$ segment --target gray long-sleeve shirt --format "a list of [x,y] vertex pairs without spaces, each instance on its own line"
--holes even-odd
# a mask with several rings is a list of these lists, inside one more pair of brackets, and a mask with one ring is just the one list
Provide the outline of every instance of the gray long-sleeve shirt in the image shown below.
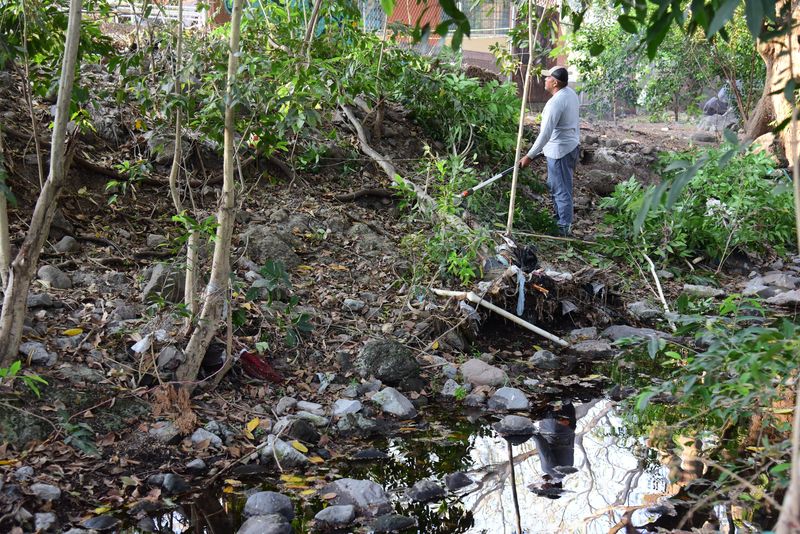
[[542,120],[539,135],[527,155],[531,159],[543,152],[546,157],[558,159],[564,157],[579,145],[579,100],[577,95],[571,87],[563,87],[545,104],[542,114]]

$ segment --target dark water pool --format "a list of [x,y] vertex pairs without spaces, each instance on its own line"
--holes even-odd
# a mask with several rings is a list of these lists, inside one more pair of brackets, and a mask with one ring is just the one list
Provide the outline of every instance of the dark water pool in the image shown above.
[[[285,493],[296,502],[295,532],[310,532],[314,514],[324,506],[318,491],[326,481],[341,478],[369,479],[382,485],[391,496],[396,513],[417,518],[418,526],[408,532],[517,534],[517,509],[523,533],[538,534],[582,532],[606,534],[625,518],[640,527],[666,514],[660,503],[681,490],[682,485],[668,482],[669,466],[681,465],[682,459],[649,448],[644,437],[630,435],[615,403],[601,399],[575,404],[574,432],[567,432],[566,441],[572,453],[571,461],[560,461],[547,464],[547,444],[534,438],[512,447],[517,507],[512,490],[508,443],[491,427],[500,417],[490,416],[471,417],[438,411],[423,414],[426,425],[401,429],[389,437],[358,444],[358,448],[373,447],[388,454],[388,459],[365,461],[335,459],[298,473],[241,477],[210,489],[194,501],[180,504],[172,512],[154,518],[159,532],[232,532],[242,523],[241,510],[249,493],[266,489]],[[430,504],[411,503],[404,491],[422,478],[443,482],[444,476],[459,470],[467,473],[476,484],[448,494],[445,500]],[[370,523],[366,521],[353,526],[348,532],[370,532]],[[549,416],[536,422],[540,430],[547,429]],[[561,489],[552,488],[560,477]]]

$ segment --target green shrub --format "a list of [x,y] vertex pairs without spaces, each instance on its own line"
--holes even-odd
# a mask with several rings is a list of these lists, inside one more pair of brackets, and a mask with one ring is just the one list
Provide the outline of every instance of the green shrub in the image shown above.
[[[634,178],[619,184],[612,195],[601,202],[601,207],[610,210],[605,219],[614,229],[615,237],[610,240],[612,253],[628,250],[632,237],[635,245],[664,260],[693,257],[700,254],[723,262],[734,249],[758,253],[772,252],[783,253],[792,246],[794,238],[794,216],[791,192],[772,176],[773,163],[767,154],[750,152],[731,156],[727,147],[682,154],[671,153],[662,156],[663,176],[668,179],[679,169],[705,159],[694,176],[682,190],[671,209],[667,209],[667,200],[663,197],[653,200],[638,235],[632,236],[633,224],[656,186],[644,187]],[[679,165],[674,164],[688,155],[689,161]]]

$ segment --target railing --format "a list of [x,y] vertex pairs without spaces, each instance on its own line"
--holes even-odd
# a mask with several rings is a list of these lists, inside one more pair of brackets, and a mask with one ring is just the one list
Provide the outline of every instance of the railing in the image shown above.
[[[144,13],[144,4],[139,1],[124,3],[121,2],[111,7],[117,21],[130,23],[158,21],[161,22],[178,20],[179,6],[154,3],[148,5],[149,12],[145,18]],[[182,16],[184,27],[202,27],[206,25],[207,19],[207,10],[198,10],[196,5],[192,4],[184,4]]]

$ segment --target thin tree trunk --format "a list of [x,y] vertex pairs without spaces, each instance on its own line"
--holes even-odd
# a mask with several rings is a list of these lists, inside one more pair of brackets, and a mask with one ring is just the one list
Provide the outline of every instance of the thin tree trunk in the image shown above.
[[[184,301],[190,313],[186,320],[186,329],[190,327],[192,319],[197,312],[196,278],[195,271],[197,256],[197,238],[191,226],[187,226],[188,237],[187,242],[187,259],[186,264]],[[177,184],[180,172],[182,157],[182,115],[180,106],[175,106],[175,150],[169,177],[169,187],[174,206],[177,214],[181,214],[184,210]],[[176,44],[175,91],[176,98],[180,99],[182,92],[181,82],[183,31],[183,4],[182,0],[178,4],[178,16]]]
[[28,290],[43,246],[56,210],[58,198],[66,178],[66,156],[65,143],[80,34],[81,8],[82,0],[71,0],[63,61],[52,137],[49,175],[39,195],[32,217],[30,227],[16,257],[10,267],[7,289],[4,295],[2,312],[0,312],[0,366],[7,366],[16,358],[21,340]]
[[316,26],[317,26],[322,0],[316,0],[313,9],[310,21],[309,20],[301,50],[301,56],[305,56],[306,60],[305,64],[307,68],[310,63],[310,53],[311,43],[313,39]]
[[796,379],[795,386],[795,401],[792,436],[792,447],[790,484],[783,501],[777,524],[774,529],[775,534],[795,534],[800,531],[800,392],[797,388],[800,384],[800,379]]
[[[9,268],[11,260],[10,255],[10,247],[9,228],[7,208],[7,199],[3,190],[0,190],[0,280],[3,292],[5,292],[7,286],[9,274]],[[5,170],[5,162],[4,141],[2,129],[0,129],[0,184],[8,188],[7,177]]]
[[69,7],[69,20],[60,81],[58,87],[58,100],[56,104],[56,113],[51,144],[50,171],[34,208],[29,230],[15,259],[11,264],[6,292],[3,296],[3,309],[0,315],[0,366],[6,366],[16,358],[22,336],[22,325],[25,318],[25,307],[28,296],[28,290],[55,212],[59,195],[66,179],[66,158],[65,143],[69,118],[69,106],[72,99],[72,86],[75,79],[75,66],[78,54],[81,26],[81,0],[71,0]]
[[507,220],[506,232],[509,236],[512,232],[515,206],[516,190],[518,181],[520,156],[523,137],[524,121],[527,109],[527,101],[530,88],[534,51],[534,46],[538,38],[538,34],[541,23],[544,18],[546,9],[549,7],[549,0],[546,1],[543,7],[542,17],[537,22],[535,33],[533,27],[533,17],[532,12],[536,5],[530,0],[528,0],[528,50],[529,56],[525,76],[525,81],[523,87],[523,93],[520,111],[516,146],[514,160],[514,170],[512,176],[511,192]]
[[205,290],[201,312],[195,328],[185,350],[186,359],[176,371],[176,376],[188,389],[192,390],[205,353],[223,318],[224,307],[227,298],[230,274],[230,249],[235,218],[234,165],[235,160],[234,145],[235,124],[234,109],[232,103],[233,87],[237,70],[242,9],[242,0],[234,0],[231,24],[231,30],[225,103],[225,117],[223,174],[224,178],[222,195],[217,215],[218,224],[210,278]]

